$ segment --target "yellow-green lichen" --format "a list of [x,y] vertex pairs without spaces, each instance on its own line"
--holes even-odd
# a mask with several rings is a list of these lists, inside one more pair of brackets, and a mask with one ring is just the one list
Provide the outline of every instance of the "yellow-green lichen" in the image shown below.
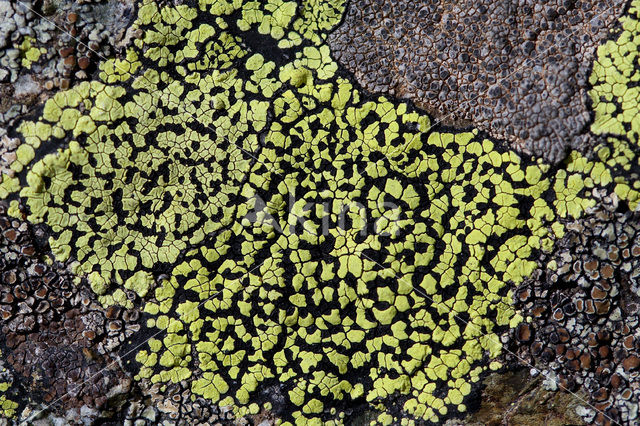
[[[193,393],[220,405],[234,405],[237,415],[256,413],[265,388],[278,383],[288,410],[284,421],[305,424],[326,418],[343,419],[336,408],[351,400],[366,401],[375,409],[383,403],[390,411],[433,422],[467,410],[467,400],[484,372],[499,368],[500,334],[523,320],[511,305],[510,290],[537,267],[538,250],[549,250],[564,231],[563,219],[579,218],[593,204],[592,189],[605,187],[635,208],[639,189],[621,173],[638,164],[634,146],[613,137],[593,161],[575,152],[558,168],[512,152],[478,132],[433,130],[429,117],[405,103],[363,93],[339,73],[323,38],[343,13],[345,1],[242,1],[202,0],[196,5],[163,6],[143,0],[135,24],[144,34],[128,48],[125,59],[107,61],[99,68],[101,81],[82,84],[47,101],[40,119],[21,123],[19,129],[27,145],[15,167],[27,169],[27,186],[20,188],[14,180],[2,186],[4,197],[18,192],[26,201],[31,222],[45,221],[53,230],[51,245],[58,259],[75,258],[102,303],[132,307],[124,288],[145,299],[146,327],[159,334],[136,353],[137,379],[163,383],[189,381]],[[55,153],[38,158],[39,147],[57,143],[65,141]],[[160,271],[170,271],[169,279],[155,281]]]
[[611,134],[627,136],[629,140],[637,143],[640,136],[640,118],[637,111],[640,100],[640,71],[637,66],[639,57],[640,11],[640,2],[632,0],[627,14],[621,20],[621,28],[616,36],[598,48],[597,56],[589,82],[593,87],[590,94],[596,116],[592,131],[597,134]]
[[31,67],[31,64],[38,61],[41,55],[46,53],[46,49],[42,47],[40,48],[33,46],[35,39],[27,35],[19,46],[19,50],[21,55],[21,65],[28,69]]
[[[5,367],[0,367],[0,374],[2,378],[0,380],[0,416],[6,419],[10,419],[15,418],[19,404],[12,399],[14,399],[9,392],[13,385],[13,380],[10,374]],[[2,355],[1,351],[0,355]]]

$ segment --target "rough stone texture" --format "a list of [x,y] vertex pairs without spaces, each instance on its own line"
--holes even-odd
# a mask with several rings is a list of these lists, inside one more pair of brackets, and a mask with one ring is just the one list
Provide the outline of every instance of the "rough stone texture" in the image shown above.
[[543,382],[540,378],[531,378],[526,368],[513,371],[492,374],[485,379],[483,383],[485,387],[482,393],[480,406],[477,412],[469,415],[462,421],[455,420],[447,422],[447,426],[467,425],[472,426],[494,426],[507,424],[511,426],[525,426],[536,425],[557,426],[585,424],[576,412],[579,408],[581,402],[579,398],[585,398],[584,393],[579,393],[577,398],[571,394],[551,391],[546,389]]
[[411,99],[434,115],[445,124],[471,124],[490,132],[493,136],[509,140],[515,148],[555,161],[563,159],[567,148],[586,149],[594,144],[595,138],[588,133],[590,120],[586,93],[588,76],[595,51],[622,12],[626,2],[622,0],[594,1],[555,0],[546,2],[526,0],[517,1],[473,0],[458,1],[440,0],[422,1],[365,0],[351,1],[344,22],[328,38],[335,58],[349,69],[366,89]]

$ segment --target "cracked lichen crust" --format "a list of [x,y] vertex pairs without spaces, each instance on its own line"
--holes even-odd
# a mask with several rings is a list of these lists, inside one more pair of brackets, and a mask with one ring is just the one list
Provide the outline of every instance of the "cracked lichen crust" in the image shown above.
[[104,303],[128,304],[123,288],[134,291],[145,300],[147,343],[135,352],[136,380],[158,383],[187,383],[193,393],[217,404],[234,406],[238,415],[259,412],[261,403],[289,422],[341,421],[350,408],[366,404],[388,412],[379,421],[408,416],[433,422],[466,411],[483,372],[499,367],[500,335],[523,320],[511,305],[509,290],[535,269],[538,250],[549,250],[564,231],[563,218],[576,218],[596,202],[589,196],[594,187],[616,192],[635,209],[638,198],[637,187],[612,174],[638,162],[632,149],[624,141],[612,140],[593,161],[573,151],[562,165],[552,166],[514,152],[480,132],[432,128],[430,118],[409,104],[363,93],[341,72],[324,40],[344,9],[344,1],[204,1],[162,7],[148,0],[141,3],[136,24],[144,34],[127,49],[126,58],[103,63],[99,82],[84,83],[49,100],[39,118],[21,123],[19,130],[25,142],[13,166],[19,176],[2,182],[3,195],[20,194],[30,211],[30,221],[47,223],[52,231],[51,245],[59,259],[74,258]]
[[638,86],[640,79],[640,68],[638,64],[639,55],[640,11],[640,1],[631,1],[628,13],[621,20],[621,27],[610,40],[598,48],[596,60],[593,65],[593,71],[590,78],[591,89],[590,94],[596,115],[596,119],[592,126],[592,131],[597,134],[625,136],[631,141],[638,141],[640,134],[640,118],[638,114],[638,105],[640,98],[640,90]]
[[351,71],[359,82],[368,90],[409,98],[446,123],[470,123],[496,137],[508,140],[511,146],[556,162],[562,160],[570,148],[585,151],[594,147],[596,140],[589,132],[590,117],[587,101],[587,82],[596,47],[604,40],[624,9],[625,0],[601,1],[515,1],[473,0],[457,1],[366,0],[350,2],[344,23],[331,34],[328,40],[335,57]]
[[[39,123],[26,122],[19,128],[27,143],[14,166],[18,172],[24,157],[28,162],[42,141],[67,138],[71,141],[62,152],[48,155],[31,169],[28,178],[29,186],[21,194],[27,197],[32,219],[45,217],[56,235],[52,248],[63,259],[70,253],[80,262],[80,272],[91,273],[92,286],[102,289],[111,280],[121,283],[130,276],[125,271],[148,270],[158,263],[172,263],[187,245],[198,243],[205,235],[227,225],[233,217],[238,193],[258,146],[258,134],[265,126],[267,103],[252,81],[260,81],[265,71],[252,57],[247,60],[256,66],[242,80],[233,65],[246,54],[235,39],[222,28],[204,24],[194,28],[189,21],[180,18],[180,12],[188,13],[189,8],[181,7],[166,17],[167,27],[146,31],[147,60],[155,61],[156,69],[151,67],[138,71],[137,52],[130,49],[127,61],[106,62],[102,77],[105,82],[82,83],[69,91],[60,93],[47,103]],[[204,60],[196,55],[196,45],[207,53],[206,63],[215,72],[200,76],[196,71]],[[177,37],[163,34],[172,26],[188,33],[189,43],[180,43]],[[183,75],[184,82],[169,76],[162,64],[175,60],[182,64],[171,71]],[[151,4],[142,8],[140,25],[158,13]],[[245,99],[236,94],[249,92],[251,85],[257,93]],[[176,49],[174,54],[160,54],[168,45]],[[128,86],[107,84],[118,80],[127,80]]]
[[598,48],[597,55],[589,81],[592,87],[589,92],[595,117],[591,129],[593,133],[608,138],[610,142],[609,147],[597,154],[612,167],[615,158],[615,175],[625,176],[628,182],[624,182],[621,178],[616,193],[624,199],[628,190],[633,191],[640,186],[640,170],[635,152],[640,139],[640,123],[638,112],[640,69],[638,52],[640,43],[640,1],[634,0],[629,3],[629,10],[620,21],[620,28],[610,36],[612,38]]

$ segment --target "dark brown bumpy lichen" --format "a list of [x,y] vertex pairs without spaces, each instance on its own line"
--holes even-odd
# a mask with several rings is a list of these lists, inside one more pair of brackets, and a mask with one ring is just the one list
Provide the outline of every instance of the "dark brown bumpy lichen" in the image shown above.
[[349,69],[366,89],[409,98],[446,123],[471,123],[497,137],[509,140],[514,147],[556,161],[561,161],[567,148],[583,149],[593,144],[593,136],[588,133],[590,120],[586,91],[590,66],[596,49],[623,11],[625,0],[614,0],[605,2],[591,1],[556,0],[546,2],[526,1],[467,0],[463,1],[437,0],[424,1],[364,0],[350,3],[344,22],[329,38],[329,43],[336,58]]
[[616,196],[605,196],[599,207],[581,220],[567,226],[568,232],[553,255],[546,259],[547,267],[538,271],[515,292],[516,304],[533,322],[521,324],[514,332],[514,342],[522,342],[524,350],[520,354],[524,360],[535,362],[539,369],[546,369],[564,390],[577,391],[580,387],[588,392],[591,406],[581,412],[586,421],[597,424],[634,424],[637,420],[637,402],[640,395],[640,359],[638,355],[640,344],[637,334],[639,321],[638,310],[640,287],[640,219],[639,213],[619,212]]
[[124,394],[130,391],[132,381],[111,355],[127,338],[139,329],[137,310],[127,310],[117,307],[104,308],[98,304],[93,293],[82,283],[73,282],[73,276],[64,266],[51,260],[44,230],[9,216],[5,205],[0,205],[0,333],[7,362],[20,377],[29,394],[21,395],[29,400],[29,395],[39,395],[45,403],[64,408],[61,412],[68,416],[69,410],[97,415]]

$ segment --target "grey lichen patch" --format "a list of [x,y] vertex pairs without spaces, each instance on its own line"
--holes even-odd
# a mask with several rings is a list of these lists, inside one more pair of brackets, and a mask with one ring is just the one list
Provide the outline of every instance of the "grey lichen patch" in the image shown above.
[[125,32],[130,26],[134,5],[131,1],[112,0],[97,2],[77,2],[70,0],[36,2],[17,0],[0,0],[0,128],[11,126],[11,122],[17,115],[25,113],[21,107],[25,106],[31,111],[34,104],[42,103],[58,90],[65,90],[80,81],[91,79],[99,62],[111,56],[122,47],[117,45],[125,37]]
[[586,98],[587,80],[596,47],[603,41],[627,2],[616,0],[611,2],[554,0],[545,3],[530,1],[512,2],[484,0],[463,1],[435,0],[421,2],[388,0],[365,0],[350,3],[344,22],[329,38],[329,43],[336,58],[350,70],[365,88],[411,99],[446,123],[469,122],[495,136],[509,140],[514,147],[556,161],[563,159],[567,148],[586,149],[595,142],[588,130],[590,119]]

